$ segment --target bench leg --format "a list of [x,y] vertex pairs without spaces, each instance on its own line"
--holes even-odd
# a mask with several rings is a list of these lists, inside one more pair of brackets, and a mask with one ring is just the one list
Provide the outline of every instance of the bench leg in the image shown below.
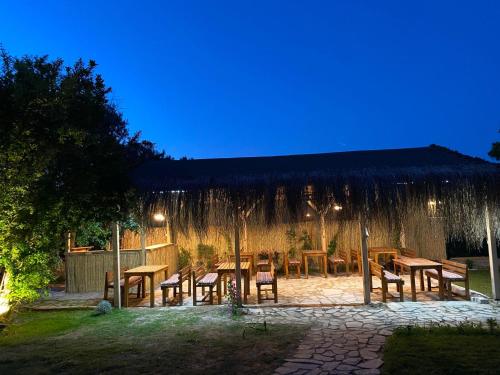
[[469,282],[468,275],[465,281],[465,298],[468,300],[470,300],[470,293],[469,286]]
[[274,302],[274,303],[278,303],[278,299],[277,284],[277,280],[275,279],[273,283]]
[[[145,286],[145,282],[146,278],[144,277],[142,277],[142,298],[145,298],[145,292],[146,294],[145,289],[146,289]],[[167,295],[168,297],[168,294]]]
[[141,284],[139,281],[139,284],[137,286],[137,298],[140,298],[141,294]]
[[446,285],[447,291],[447,299],[450,300],[452,299],[452,290],[451,281],[447,281]]
[[387,300],[387,285],[382,278],[382,299],[385,304]]
[[404,302],[403,284],[404,283],[398,283],[399,288],[400,302]]
[[210,296],[209,297],[209,301],[210,305],[213,305],[213,286],[210,286],[209,289]]
[[196,306],[197,305],[196,292],[197,288],[195,283],[193,283],[192,298],[193,296],[193,306]]
[[106,300],[108,299],[108,290],[109,290],[106,284],[104,291],[104,294],[103,299]]
[[192,294],[191,289],[192,287],[191,278],[188,278],[188,296],[191,296],[191,292]]
[[262,303],[261,302],[261,286],[259,285],[257,285],[257,292],[258,304]]
[[179,305],[183,306],[183,293],[182,280],[180,280],[179,283]]
[[167,288],[161,288],[162,290],[162,305],[165,306],[166,306],[167,292]]

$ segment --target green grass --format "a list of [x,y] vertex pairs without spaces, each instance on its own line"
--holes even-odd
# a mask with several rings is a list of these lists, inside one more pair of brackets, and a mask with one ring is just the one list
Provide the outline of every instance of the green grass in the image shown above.
[[424,374],[428,375],[439,374],[498,374],[500,370],[500,331],[497,329],[491,332],[483,328],[469,326],[461,327],[438,327],[429,329],[419,328],[404,328],[396,330],[393,336],[389,337],[386,343],[384,351],[384,365],[382,373],[386,375]]
[[305,331],[305,326],[269,325],[265,332],[262,325],[251,328],[241,319],[232,319],[219,309],[196,308],[183,310],[135,309],[116,311],[104,316],[93,316],[91,311],[24,312],[17,315],[14,322],[0,334],[0,374],[51,373],[83,374],[88,373],[152,373],[165,372],[181,374],[214,373],[262,374],[271,373],[298,344]]
[[[469,279],[470,289],[477,291],[490,297],[491,299],[492,294],[490,274],[489,270],[474,270],[469,272]],[[464,283],[457,282],[456,285],[464,286]]]

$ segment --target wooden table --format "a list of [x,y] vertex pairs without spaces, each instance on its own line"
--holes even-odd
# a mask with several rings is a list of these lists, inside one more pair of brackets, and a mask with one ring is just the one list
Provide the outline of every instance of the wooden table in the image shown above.
[[327,275],[327,252],[324,252],[320,250],[308,250],[302,252],[302,261],[303,259],[305,278],[308,278],[308,258],[311,257],[317,257],[321,258],[322,261],[320,264],[320,272],[321,270],[321,264],[322,262],[323,270],[323,274],[326,279]]
[[[380,255],[383,255],[387,265],[387,257],[393,256],[394,260],[398,258],[398,249],[386,247],[372,247],[368,249],[369,255],[369,257],[373,259],[378,265],[379,263],[379,259]],[[396,267],[394,263],[394,271],[396,271]]]
[[128,307],[128,291],[129,277],[134,276],[138,276],[142,277],[144,282],[145,277],[150,277],[150,307],[154,307],[155,303],[155,288],[154,277],[156,273],[163,271],[165,275],[165,279],[169,278],[168,277],[168,265],[145,265],[130,269],[124,272],[124,289],[125,293],[124,300],[124,307]]
[[[218,300],[218,304],[221,304],[222,300],[222,288],[221,284],[222,280],[222,275],[230,273],[235,273],[236,269],[236,262],[222,262],[217,269],[218,276],[217,287]],[[245,280],[243,293],[244,303],[247,303],[247,297],[250,293],[250,273],[251,267],[250,262],[240,262],[240,267],[242,276]]]
[[394,264],[396,264],[410,269],[412,300],[414,303],[416,300],[416,295],[415,274],[418,269],[420,272],[420,287],[421,291],[424,291],[424,269],[435,269],[438,273],[439,292],[439,296],[440,300],[443,300],[444,296],[443,280],[442,273],[442,264],[423,258],[413,258],[401,256],[398,258],[393,260]]
[[[244,262],[248,261],[250,264],[250,279],[251,277],[251,276],[254,272],[255,263],[254,262],[254,253],[250,253],[242,252],[240,254],[240,262]],[[230,261],[234,262],[235,260],[235,255],[231,255],[230,257]]]

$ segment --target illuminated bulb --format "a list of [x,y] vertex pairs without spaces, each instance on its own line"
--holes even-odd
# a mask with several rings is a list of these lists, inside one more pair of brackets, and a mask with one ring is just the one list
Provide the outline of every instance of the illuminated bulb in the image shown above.
[[338,211],[342,210],[342,207],[339,205],[335,205],[334,208],[334,210]]
[[154,220],[160,222],[166,221],[165,220],[165,216],[161,213],[157,213],[153,215]]
[[311,217],[311,214],[310,213],[306,213],[306,217],[309,217],[307,218]]

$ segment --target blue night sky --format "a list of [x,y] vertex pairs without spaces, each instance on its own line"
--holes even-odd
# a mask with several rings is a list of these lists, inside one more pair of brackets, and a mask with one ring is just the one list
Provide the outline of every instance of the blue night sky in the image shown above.
[[97,60],[101,74],[113,89],[113,99],[128,120],[132,131],[142,130],[143,136],[173,156],[212,157],[270,155],[421,146],[437,143],[465,153],[486,158],[492,142],[499,139],[500,119],[500,1],[420,1],[409,4],[405,1],[229,1],[225,2],[211,1],[43,1],[1,0],[0,5],[0,41],[12,55],[47,54],[72,64],[78,57]]

